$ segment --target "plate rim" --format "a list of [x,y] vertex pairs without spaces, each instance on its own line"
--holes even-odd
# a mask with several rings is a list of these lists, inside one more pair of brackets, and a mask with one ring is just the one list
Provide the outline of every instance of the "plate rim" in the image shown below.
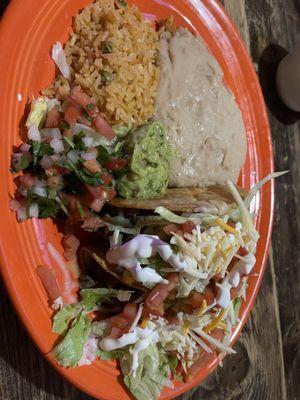
[[[217,16],[223,20],[230,29],[233,38],[239,49],[243,54],[243,58],[247,61],[246,63],[256,88],[258,100],[262,107],[261,112],[265,123],[266,139],[268,146],[268,152],[271,157],[267,160],[270,171],[274,172],[274,157],[271,132],[265,104],[258,78],[253,66],[252,61],[235,26],[221,4],[216,0],[203,0],[207,7],[214,11]],[[2,277],[10,298],[16,311],[32,341],[39,351],[54,367],[61,375],[75,386],[84,392],[89,394],[94,397],[96,392],[88,390],[88,385],[84,386],[77,382],[70,375],[67,369],[61,368],[52,357],[42,351],[37,339],[30,327],[30,317],[23,309],[18,295],[12,281],[9,276],[5,252],[0,243],[0,269]],[[274,181],[270,181],[269,208],[268,228],[264,245],[264,250],[258,278],[244,312],[243,317],[231,341],[232,346],[239,337],[252,309],[258,293],[265,271],[267,259],[269,255],[274,215]],[[0,26],[0,37],[5,30],[10,27],[10,21],[13,17],[14,13],[23,8],[24,5],[22,0],[11,0],[4,13],[1,19]],[[170,399],[187,391],[199,384],[204,379],[201,378],[188,384],[178,388],[174,394],[169,396],[164,397],[164,399]],[[216,367],[213,363],[205,374],[206,378]]]

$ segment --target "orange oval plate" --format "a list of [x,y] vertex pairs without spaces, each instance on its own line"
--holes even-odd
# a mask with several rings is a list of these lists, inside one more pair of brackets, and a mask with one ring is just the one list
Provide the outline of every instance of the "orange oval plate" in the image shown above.
[[[60,237],[54,224],[50,221],[32,221],[18,224],[14,214],[9,211],[9,200],[15,189],[15,185],[9,171],[10,157],[12,146],[19,145],[24,134],[22,128],[25,106],[40,90],[48,85],[54,77],[55,67],[49,56],[52,45],[58,40],[65,42],[71,29],[72,18],[79,10],[90,2],[89,0],[12,0],[3,18],[0,28],[0,59],[1,73],[0,90],[1,96],[0,137],[1,183],[0,199],[2,218],[0,229],[0,258],[2,274],[16,309],[28,331],[40,350],[62,375],[82,390],[97,398],[108,400],[125,400],[130,398],[129,394],[119,382],[119,373],[113,362],[97,362],[91,366],[69,369],[60,368],[48,354],[56,338],[51,332],[51,311],[47,303],[47,298],[35,271],[36,266],[41,263],[47,264],[58,271],[58,266],[51,259],[46,248],[46,243],[50,242],[61,252]],[[187,27],[201,36],[224,70],[225,81],[233,91],[242,113],[247,134],[248,146],[247,160],[240,177],[240,184],[246,189],[274,170],[271,137],[264,103],[258,81],[250,59],[236,30],[217,1],[213,0],[133,0],[148,18],[161,18],[174,15],[176,23]],[[269,247],[272,223],[273,207],[273,182],[264,186],[256,199],[252,211],[257,214],[256,224],[261,236],[257,250],[256,276],[250,276],[246,299],[241,310],[241,322],[232,336],[233,344],[246,321],[255,299],[262,278]],[[160,399],[171,399],[200,383],[218,364],[218,359],[207,357],[193,380],[187,384],[175,383],[174,390],[166,389]]]

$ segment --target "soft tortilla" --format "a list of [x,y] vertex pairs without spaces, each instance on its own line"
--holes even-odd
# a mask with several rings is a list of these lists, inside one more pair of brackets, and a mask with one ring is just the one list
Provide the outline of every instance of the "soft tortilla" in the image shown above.
[[[110,203],[113,207],[149,210],[153,210],[162,205],[171,211],[178,212],[205,212],[211,200],[215,202],[218,201],[222,201],[228,204],[235,203],[235,201],[231,193],[226,186],[212,186],[210,187],[200,188],[196,187],[186,188],[172,188],[168,189],[164,197],[151,199],[130,199],[114,198]],[[238,189],[242,197],[246,197],[247,192],[243,189]]]

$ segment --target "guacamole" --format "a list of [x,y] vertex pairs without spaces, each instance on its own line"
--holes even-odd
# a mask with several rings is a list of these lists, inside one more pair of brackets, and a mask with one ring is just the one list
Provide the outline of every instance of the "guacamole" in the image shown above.
[[143,125],[130,133],[124,141],[123,148],[124,153],[128,155],[128,172],[117,182],[117,191],[120,196],[127,199],[136,198],[151,198],[163,196],[167,188],[168,184],[169,167],[171,156],[171,149],[167,139],[165,127],[159,122],[155,121]]

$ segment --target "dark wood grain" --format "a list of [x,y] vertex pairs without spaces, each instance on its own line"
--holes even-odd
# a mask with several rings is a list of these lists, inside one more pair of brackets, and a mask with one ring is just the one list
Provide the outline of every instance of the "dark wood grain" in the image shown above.
[[[300,194],[300,181],[298,172],[300,168],[300,133],[299,114],[294,113],[285,108],[278,98],[274,86],[274,75],[279,61],[300,39],[300,0],[222,0],[223,4],[238,28],[252,57],[262,85],[268,107],[274,142],[276,169],[281,170],[290,169],[290,174],[277,180],[276,195],[275,220],[272,251],[260,292],[249,320],[236,346],[237,354],[226,358],[223,365],[197,388],[177,399],[182,400],[300,400],[299,378],[300,374],[300,214],[299,206]],[[0,400],[90,400],[90,397],[80,392],[65,381],[55,371],[42,357],[29,339],[14,312],[5,289],[0,286]],[[3,11],[8,1],[0,1],[0,11]]]

